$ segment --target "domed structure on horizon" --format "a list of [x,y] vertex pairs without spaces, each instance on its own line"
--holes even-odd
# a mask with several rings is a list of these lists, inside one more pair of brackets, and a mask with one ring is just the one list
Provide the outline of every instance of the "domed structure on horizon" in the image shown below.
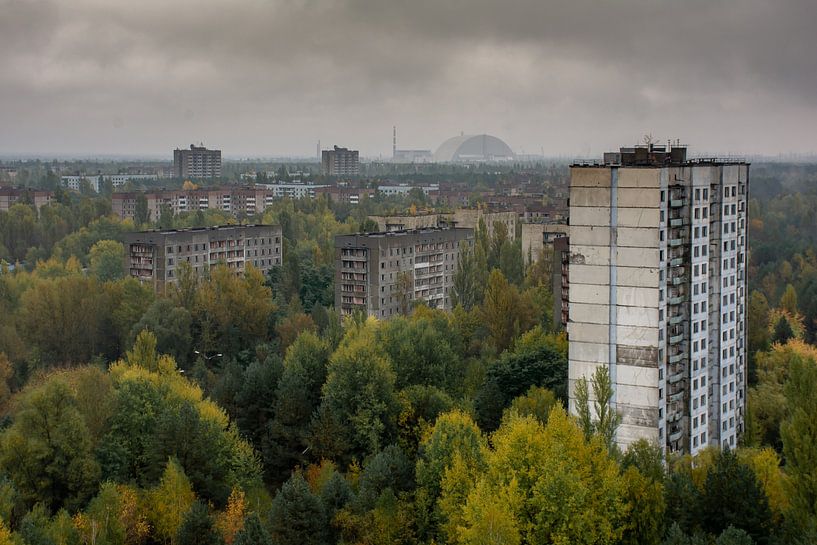
[[512,160],[515,156],[510,147],[503,140],[491,135],[482,134],[478,135],[463,135],[451,138],[442,143],[434,154],[434,162],[496,162]]

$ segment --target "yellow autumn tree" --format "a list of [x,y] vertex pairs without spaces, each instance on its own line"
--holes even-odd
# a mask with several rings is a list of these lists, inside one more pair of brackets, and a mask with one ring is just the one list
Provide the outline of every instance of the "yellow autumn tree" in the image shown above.
[[233,488],[228,500],[225,510],[217,516],[216,526],[221,534],[224,541],[227,545],[232,545],[236,535],[244,527],[244,520],[246,513],[246,499],[245,494],[240,488]]
[[[488,469],[468,499],[464,514],[465,524],[460,528],[459,537],[461,543],[475,543],[481,516],[496,521],[496,528],[502,528],[502,539],[514,544],[513,528],[517,528],[522,541],[529,543],[580,544],[616,544],[622,537],[628,512],[626,483],[615,461],[609,457],[606,447],[598,436],[587,440],[575,421],[558,405],[551,412],[546,427],[533,417],[512,414],[493,435],[493,449],[488,457]],[[500,497],[514,518],[512,525],[499,507],[479,503],[499,502]]]
[[15,542],[12,537],[11,533],[2,520],[0,520],[0,545],[13,545]]
[[769,507],[775,520],[779,523],[783,520],[784,515],[790,507],[790,499],[787,489],[788,479],[781,467],[781,460],[779,454],[769,447],[759,449],[749,448],[737,449],[738,460],[752,469],[768,499]]
[[183,469],[175,460],[169,460],[158,486],[148,492],[148,498],[150,506],[149,519],[155,530],[155,535],[166,543],[174,543],[179,527],[196,499],[192,486]]

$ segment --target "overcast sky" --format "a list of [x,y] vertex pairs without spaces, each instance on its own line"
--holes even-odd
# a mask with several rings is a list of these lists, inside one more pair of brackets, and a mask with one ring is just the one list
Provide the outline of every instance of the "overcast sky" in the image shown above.
[[517,152],[572,156],[598,154],[608,148],[633,144],[646,132],[661,140],[679,138],[696,152],[743,153],[817,152],[817,0],[285,0],[0,0],[0,153],[163,154],[197,141],[231,156],[314,155],[319,138],[325,148],[335,144],[358,148],[365,156],[390,156],[392,124],[398,126],[398,147],[435,149],[444,139],[461,133],[490,133],[503,139]]

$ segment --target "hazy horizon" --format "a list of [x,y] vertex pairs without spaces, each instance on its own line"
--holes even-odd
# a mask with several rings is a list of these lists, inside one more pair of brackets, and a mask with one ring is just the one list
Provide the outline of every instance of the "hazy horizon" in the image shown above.
[[239,0],[226,4],[212,0],[113,2],[109,0],[0,0],[0,32],[4,38],[0,61],[4,84],[0,89],[0,155],[168,157],[174,148],[200,142],[223,151],[226,157],[314,157],[319,139],[325,149],[335,144],[358,149],[364,157],[391,156],[393,124],[398,127],[398,148],[435,149],[446,139],[461,133],[489,133],[504,139],[515,152],[556,157],[587,157],[637,142],[647,132],[660,141],[680,139],[695,154],[741,155],[814,154],[817,150],[811,130],[817,119],[817,38],[812,28],[817,12],[814,0],[757,0],[666,2],[631,0],[613,3],[472,0],[468,4],[419,0],[413,2],[336,0],[287,2]]

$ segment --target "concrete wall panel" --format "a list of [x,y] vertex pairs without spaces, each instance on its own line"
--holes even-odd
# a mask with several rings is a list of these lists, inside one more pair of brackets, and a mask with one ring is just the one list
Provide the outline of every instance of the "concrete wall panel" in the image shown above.
[[618,207],[657,208],[660,204],[660,194],[659,189],[637,188],[628,188],[620,186],[618,190]]
[[623,385],[658,388],[658,369],[624,365],[616,365],[616,379],[618,384]]
[[618,305],[628,306],[649,307],[658,307],[659,290],[656,288],[628,287],[618,286],[616,301]]
[[570,302],[580,303],[603,304],[609,302],[609,286],[586,284],[575,284],[570,286]]
[[571,243],[571,252],[569,257],[571,266],[574,264],[595,265],[609,265],[610,261],[610,250],[609,246],[575,246]]
[[627,345],[642,347],[647,347],[656,346],[658,342],[658,327],[640,327],[617,325],[616,339],[617,343]]
[[609,363],[609,346],[605,343],[593,343],[574,341],[572,338],[569,344],[569,358],[571,361],[576,360],[592,362]]
[[[656,267],[652,268],[640,267],[625,267],[619,262],[617,269],[617,286],[624,286],[647,287],[657,287],[659,282],[659,269]],[[571,277],[571,284],[573,271],[572,267],[570,271]]]
[[611,187],[611,171],[609,167],[570,167],[570,183],[571,187]]
[[577,245],[607,245],[610,241],[610,231],[609,227],[581,226],[571,226],[570,243]]
[[[609,343],[609,326],[605,324],[573,323],[571,329],[571,339],[585,342],[604,343]],[[656,331],[656,342],[657,340],[657,329]]]
[[[569,277],[570,285],[586,283],[587,284],[604,284],[609,282],[609,267],[603,266],[590,265],[570,264]],[[657,274],[656,279],[657,282]]]
[[638,326],[655,327],[658,323],[658,308],[643,308],[619,306],[617,309],[617,324],[628,326]]
[[[580,323],[593,323],[602,324],[609,323],[609,305],[605,304],[588,304],[569,302],[569,311],[570,321]],[[657,310],[656,317],[657,319]]]
[[617,403],[621,403],[638,407],[658,407],[658,386],[654,387],[632,386],[624,384],[616,384],[616,399]]
[[576,226],[584,225],[603,226],[609,226],[610,212],[610,207],[592,207],[570,206],[570,220],[571,230]]
[[656,228],[643,228],[619,227],[617,230],[617,245],[620,247],[657,247],[659,243],[659,230]]
[[609,207],[611,203],[611,197],[610,192],[601,188],[593,187],[574,187],[572,186],[570,190],[570,200],[571,206]]
[[637,248],[617,247],[617,263],[629,266],[659,267],[659,250],[656,248]]
[[618,185],[621,189],[623,187],[638,188],[656,188],[660,187],[660,176],[661,172],[659,169],[629,168],[619,168],[618,179]]
[[618,427],[616,438],[616,442],[621,449],[626,451],[629,446],[641,439],[645,439],[652,442],[658,442],[658,431],[657,427],[651,427],[639,426],[628,424],[623,424]]
[[[659,224],[659,208],[622,208],[618,209],[617,213],[618,217],[618,227],[653,227],[657,228]],[[572,216],[571,223],[573,223]]]

